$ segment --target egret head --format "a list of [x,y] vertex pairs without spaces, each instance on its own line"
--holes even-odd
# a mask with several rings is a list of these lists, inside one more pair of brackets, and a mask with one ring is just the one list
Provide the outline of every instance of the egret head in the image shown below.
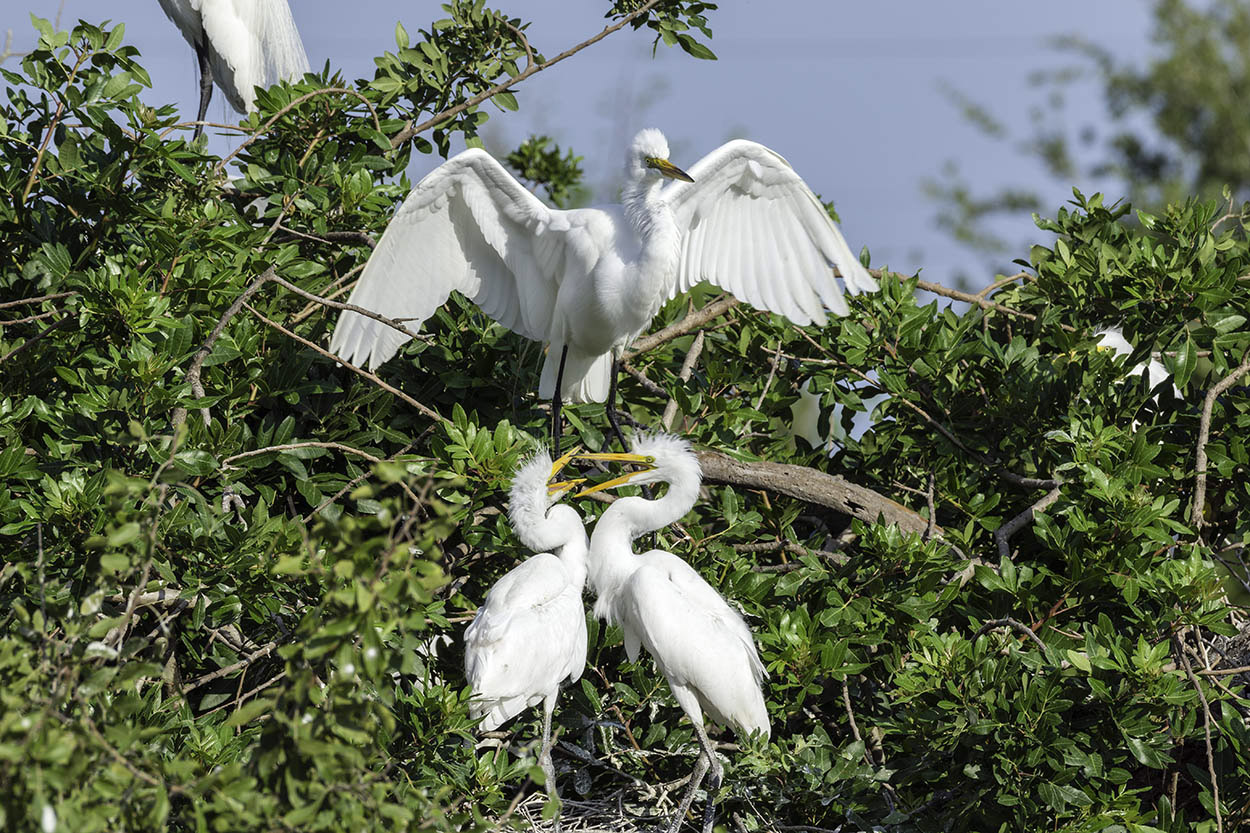
[[584,478],[555,482],[551,482],[572,459],[577,448],[553,462],[548,451],[541,447],[534,455],[522,464],[514,476],[510,492],[509,511],[515,527],[522,518],[542,518],[546,513],[547,509],[573,488],[584,482]]
[[626,173],[633,181],[641,181],[663,177],[691,182],[692,178],[669,161],[669,148],[666,139],[658,129],[648,128],[640,131],[631,143],[626,160]]
[[672,434],[657,432],[637,435],[631,445],[631,452],[622,454],[607,453],[578,455],[579,459],[591,459],[629,463],[640,468],[592,486],[579,493],[579,496],[624,485],[643,485],[653,483],[699,483],[701,479],[701,470],[696,456],[688,441]]

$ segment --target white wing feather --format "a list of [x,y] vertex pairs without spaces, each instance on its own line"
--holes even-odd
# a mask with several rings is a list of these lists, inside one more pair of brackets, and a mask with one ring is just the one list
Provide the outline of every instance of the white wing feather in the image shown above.
[[714,720],[732,725],[743,733],[757,730],[769,735],[768,715],[759,683],[766,674],[749,629],[741,617],[687,562],[668,552],[653,550],[638,557],[643,564],[628,578],[628,589],[617,596],[615,615],[624,632],[631,658],[636,656],[638,643],[645,647],[672,686],[691,689]]
[[256,87],[268,87],[282,80],[296,80],[311,69],[287,0],[159,0],[161,7],[193,47],[202,40],[207,44],[214,80],[235,109],[241,113],[253,110]]
[[685,230],[676,280],[668,295],[674,297],[706,279],[754,306],[778,313],[801,325],[826,322],[825,307],[842,316],[849,311],[830,267],[837,267],[850,294],[877,291],[877,283],[862,266],[819,201],[784,158],[760,144],[736,139],[714,150],[688,170],[694,182],[673,182],[663,191],[679,228]]
[[546,552],[527,559],[495,583],[465,634],[465,670],[473,692],[472,714],[485,717],[480,727],[490,731],[525,709],[556,693],[562,679],[577,680],[584,669],[587,647],[587,632],[580,585],[573,584],[560,558]]
[[[482,150],[469,149],[447,161],[417,184],[388,226],[350,298],[350,303],[396,319],[406,319],[407,328],[415,332],[447,299],[453,289],[463,293],[494,320],[531,340],[548,341],[557,300],[558,278],[563,273],[565,213],[549,209],[520,184],[496,160]],[[340,317],[331,342],[331,350],[351,362],[366,362],[371,370],[391,358],[409,337],[384,324],[349,311]]]

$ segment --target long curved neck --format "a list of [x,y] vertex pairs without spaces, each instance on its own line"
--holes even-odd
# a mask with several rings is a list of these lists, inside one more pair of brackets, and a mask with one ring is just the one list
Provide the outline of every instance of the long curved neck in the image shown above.
[[587,575],[589,543],[581,518],[571,507],[556,504],[545,515],[527,528],[517,528],[518,535],[527,546],[537,552],[551,552],[559,557],[569,572],[573,582],[579,586],[584,585]]
[[627,221],[638,237],[639,247],[636,280],[629,285],[632,307],[646,317],[642,326],[649,322],[666,296],[666,290],[675,278],[680,255],[681,237],[671,209],[662,194],[664,181],[657,177],[646,177],[627,182],[622,193],[622,203]]
[[651,500],[634,496],[620,498],[611,505],[596,524],[591,536],[589,575],[592,586],[601,597],[612,597],[638,566],[631,542],[644,534],[668,526],[681,518],[691,509],[698,497],[699,483],[698,478],[684,478],[677,482],[671,482],[664,497]]

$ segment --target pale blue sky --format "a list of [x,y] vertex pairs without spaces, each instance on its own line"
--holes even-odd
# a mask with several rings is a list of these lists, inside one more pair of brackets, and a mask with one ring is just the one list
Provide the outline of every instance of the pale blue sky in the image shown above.
[[[608,186],[621,166],[624,144],[639,126],[657,126],[669,136],[675,163],[686,166],[726,138],[744,135],[782,152],[817,193],[835,200],[851,247],[870,246],[874,263],[908,271],[923,266],[929,278],[946,281],[955,270],[993,277],[934,226],[935,206],[920,193],[921,179],[938,175],[945,161],[953,159],[978,191],[1004,184],[1040,183],[1051,212],[1070,196],[1071,184],[1090,191],[1110,183],[1047,184],[1038,166],[1005,145],[987,140],[965,123],[939,90],[946,83],[980,101],[1020,132],[1028,127],[1027,111],[1039,98],[1028,86],[1029,72],[1070,62],[1047,46],[1048,37],[1078,32],[1126,58],[1140,60],[1148,53],[1148,5],[1137,0],[1056,0],[1043,4],[977,0],[938,3],[897,0],[871,2],[728,0],[710,16],[718,62],[700,62],[663,47],[652,60],[648,34],[624,30],[518,87],[521,112],[493,114],[486,135],[489,145],[513,145],[531,132],[546,132],[584,156],[589,182],[600,186],[596,199],[613,199]],[[345,20],[341,1],[293,0],[292,7],[314,68],[328,60],[351,78],[372,77],[372,56],[394,48],[394,24],[400,19],[412,34],[442,15],[437,2],[390,3],[358,0]],[[154,80],[153,102],[176,101],[192,118],[197,94],[193,54],[153,0],[65,0],[65,20],[106,18],[127,23],[127,40],[139,48]],[[606,1],[492,0],[492,4],[534,21],[528,33],[535,47],[550,57],[602,28]],[[1094,88],[1069,99],[1068,111],[1074,123],[1095,118],[1103,110]],[[31,37],[25,15],[0,13],[0,27],[13,29],[18,48]],[[57,0],[15,0],[6,6],[55,15]],[[1013,239],[1030,238],[1030,222],[1026,219],[1004,228]],[[209,118],[232,119],[218,92]],[[412,172],[416,177],[438,161],[418,159]],[[212,147],[225,151],[229,141],[217,137]]]

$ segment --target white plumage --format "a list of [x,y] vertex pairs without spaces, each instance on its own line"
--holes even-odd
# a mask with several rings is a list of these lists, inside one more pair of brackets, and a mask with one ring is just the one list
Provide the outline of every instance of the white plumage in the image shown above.
[[555,776],[550,757],[550,723],[561,681],[577,681],[584,668],[587,650],[587,630],[582,595],[586,576],[588,543],[582,519],[572,507],[549,504],[564,491],[549,492],[548,482],[567,462],[571,454],[554,463],[545,451],[540,451],[516,472],[510,494],[509,516],[516,534],[527,546],[540,551],[497,580],[465,633],[465,670],[472,690],[471,715],[482,718],[481,729],[489,732],[532,705],[544,703],[544,736],[539,761],[548,777],[548,787],[554,794]]
[[[1099,336],[1098,347],[1111,349],[1119,356],[1130,356],[1134,349],[1133,345],[1124,337],[1122,329],[1117,326],[1108,326],[1097,331],[1095,335]],[[1147,363],[1140,363],[1131,368],[1127,373],[1138,376],[1146,375],[1150,390],[1158,388],[1163,382],[1170,378],[1170,374],[1160,360],[1152,359]],[[1178,388],[1173,384],[1172,388],[1175,396],[1179,398],[1181,394]]]
[[703,713],[743,734],[757,732],[767,737],[771,731],[760,683],[766,674],[750,631],[740,614],[684,560],[664,550],[651,550],[639,556],[632,551],[632,540],[677,521],[689,511],[697,499],[702,476],[698,462],[687,441],[670,435],[658,434],[637,437],[629,454],[580,454],[586,459],[617,460],[645,465],[646,469],[595,486],[586,493],[620,485],[662,482],[669,484],[665,496],[655,500],[622,496],[604,512],[591,535],[589,577],[597,597],[594,614],[622,628],[628,657],[635,660],[644,646],[668,681],[675,698],[694,726],[703,749],[681,808],[669,831],[674,831],[682,819],[705,772],[711,766],[713,788],[720,783],[721,766],[703,728]]
[[[658,129],[639,132],[628,149],[622,206],[562,211],[548,208],[484,151],[470,149],[448,160],[416,185],[383,235],[350,299],[352,303],[395,319],[426,321],[454,289],[472,300],[490,317],[526,338],[551,344],[541,377],[540,396],[552,397],[563,351],[567,348],[561,396],[570,401],[605,401],[609,391],[613,357],[647,327],[663,302],[706,279],[754,306],[776,312],[801,325],[826,322],[826,308],[840,315],[849,311],[831,268],[837,266],[852,294],[877,288],[815,196],[781,156],[754,141],[731,141],[708,154],[685,173],[668,162],[669,146]],[[392,357],[408,337],[383,323],[346,311],[335,329],[330,348],[345,359],[375,367]]]
[[207,107],[212,82],[216,82],[234,109],[241,113],[254,110],[255,88],[271,86],[281,80],[296,80],[311,69],[287,0],[158,0],[167,17],[176,24],[186,40],[197,51],[202,75],[201,120]]

